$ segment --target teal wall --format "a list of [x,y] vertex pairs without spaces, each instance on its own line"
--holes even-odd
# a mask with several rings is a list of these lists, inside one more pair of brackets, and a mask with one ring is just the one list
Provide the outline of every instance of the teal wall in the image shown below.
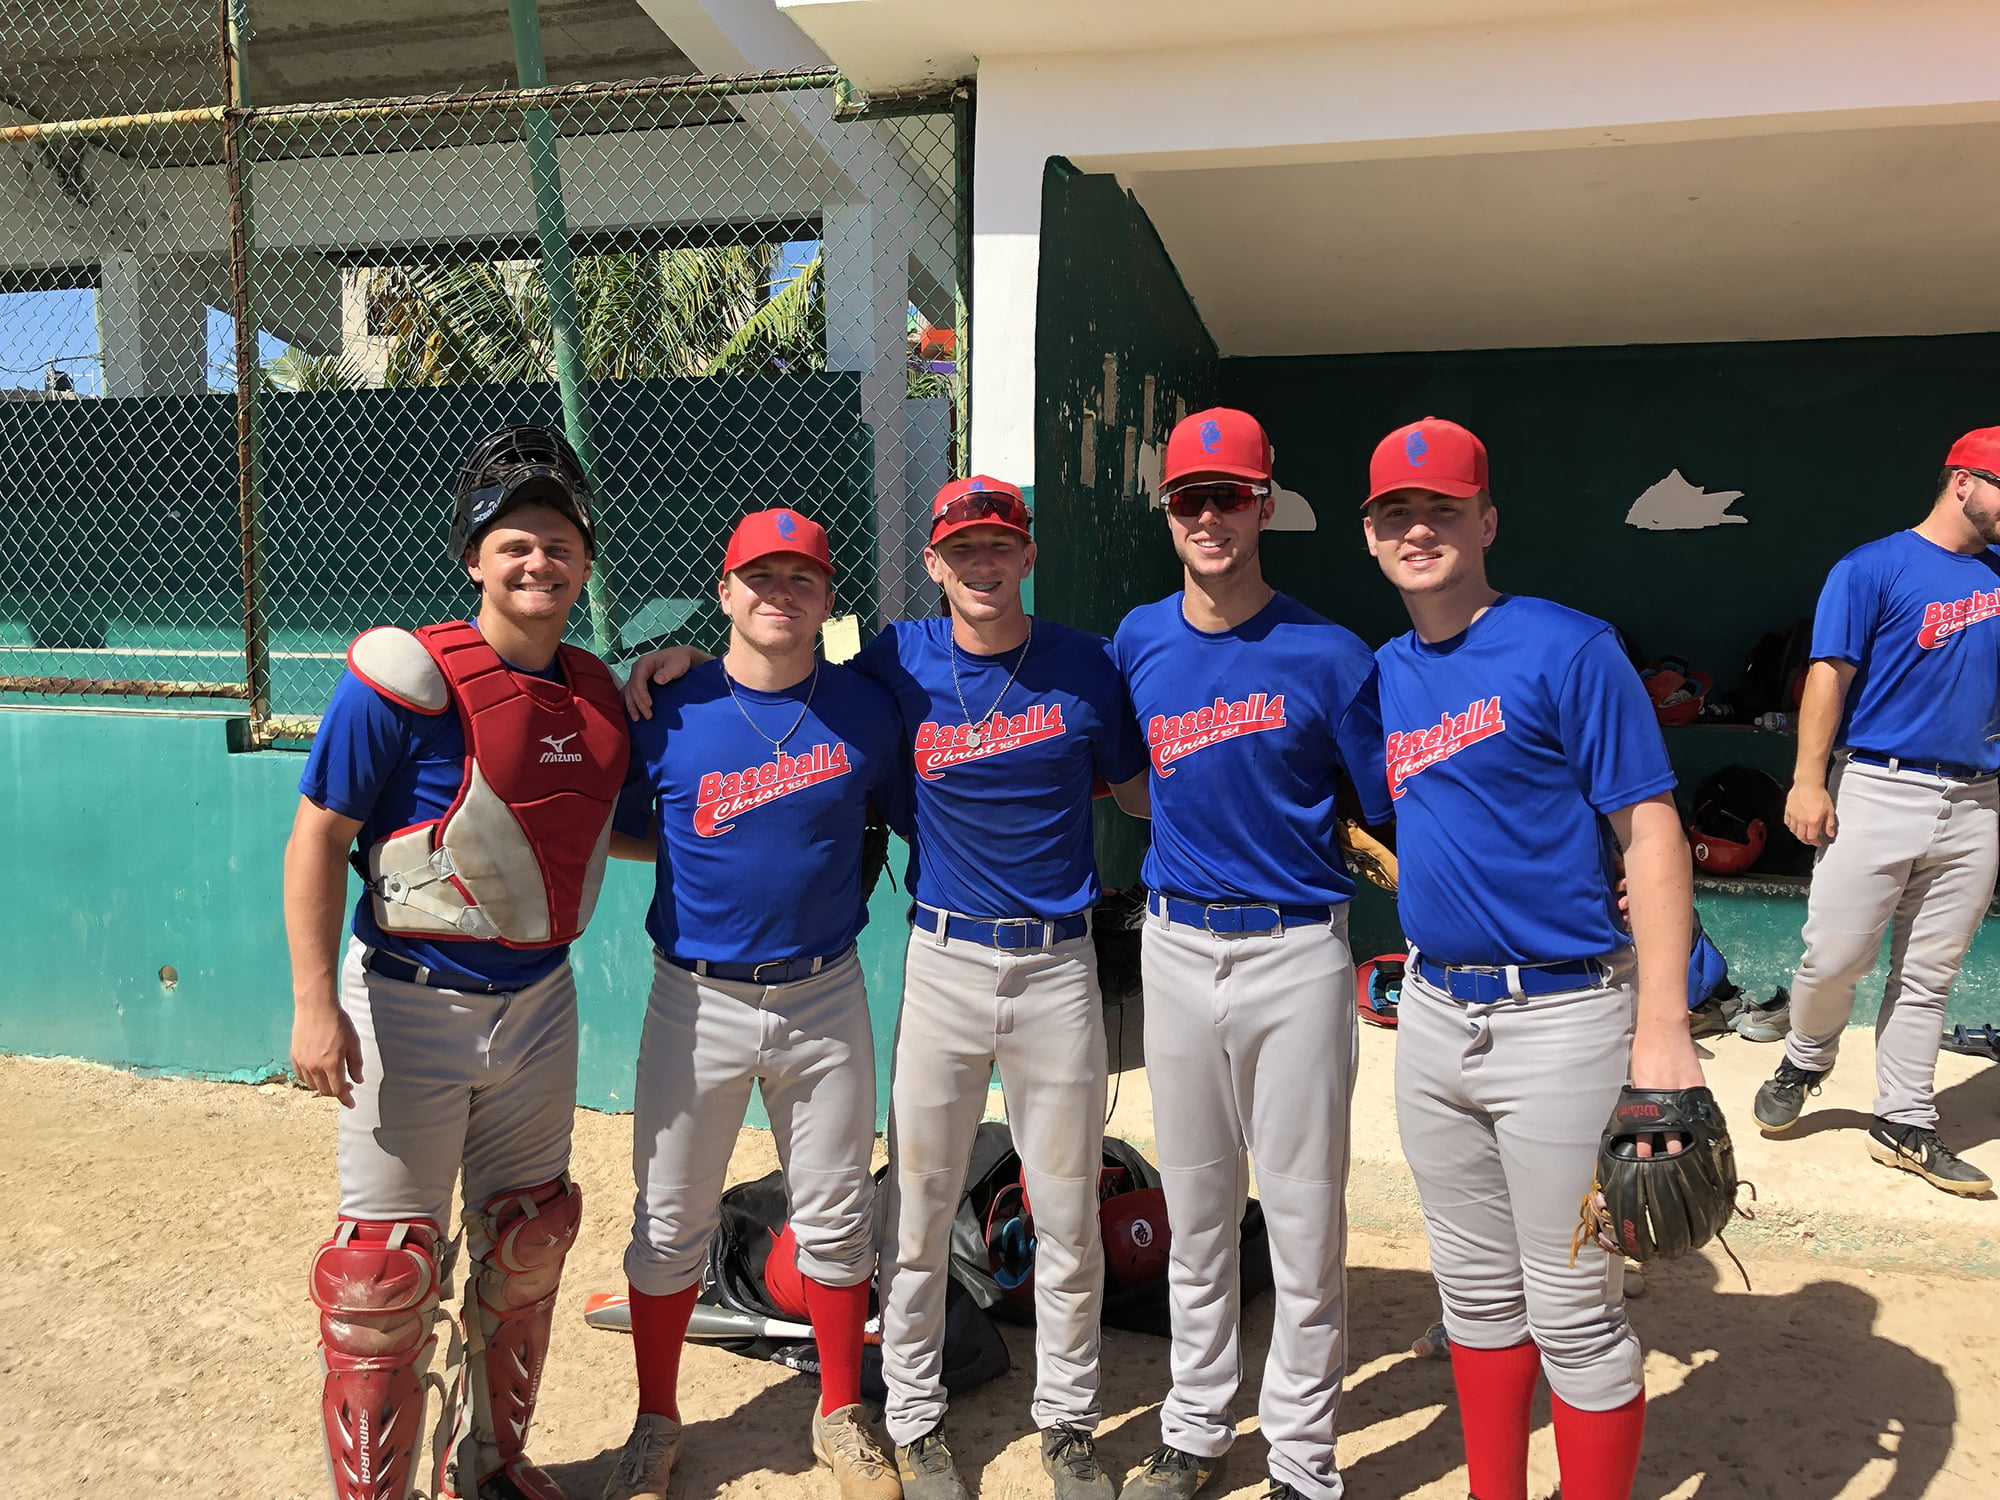
[[[280,902],[282,859],[305,757],[291,751],[228,755],[220,719],[0,712],[0,745],[10,771],[0,786],[0,820],[14,855],[0,870],[0,898],[16,935],[0,984],[0,1052],[82,1058],[142,1071],[257,1081],[286,1071],[289,1051],[290,981]],[[651,972],[651,947],[641,925],[653,882],[650,867],[613,861],[591,930],[573,949],[582,1013],[579,1102],[600,1109],[629,1110],[636,1049]],[[879,1075],[884,1079],[900,988],[907,898],[882,881],[861,943],[876,1023]],[[178,983],[162,985],[162,966],[177,970]]]

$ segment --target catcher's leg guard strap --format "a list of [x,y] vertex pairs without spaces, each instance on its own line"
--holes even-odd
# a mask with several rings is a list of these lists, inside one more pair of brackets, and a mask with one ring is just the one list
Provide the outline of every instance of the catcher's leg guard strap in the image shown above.
[[424,1373],[436,1341],[434,1325],[441,1294],[440,1230],[428,1221],[348,1221],[316,1253],[310,1276],[311,1295],[320,1312],[321,1349],[325,1372],[321,1410],[335,1500],[404,1500],[412,1493],[425,1426]]
[[560,1500],[560,1492],[522,1457],[549,1342],[555,1298],[566,1253],[577,1236],[581,1215],[581,1191],[566,1177],[495,1196],[473,1215],[491,1248],[471,1262],[465,1298],[468,1349],[467,1392],[469,1405],[457,1454],[457,1482],[465,1495],[503,1468],[523,1494]]

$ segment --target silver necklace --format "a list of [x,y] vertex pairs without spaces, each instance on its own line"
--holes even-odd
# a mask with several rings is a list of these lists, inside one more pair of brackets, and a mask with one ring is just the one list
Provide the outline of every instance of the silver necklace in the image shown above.
[[959,650],[953,637],[949,640],[950,658],[955,692],[968,727],[967,740],[968,747],[977,749],[984,739],[981,726],[992,717],[1014,682],[1032,643],[1033,615],[1028,618],[1028,633],[1012,670],[1002,688],[987,711],[976,723],[966,704],[959,678],[958,665]]
[[724,676],[732,698],[745,720],[758,735],[772,744],[775,752],[782,753],[784,744],[801,726],[808,712],[816,686],[819,664],[816,658],[808,689],[798,717],[782,738],[773,739],[750,714],[747,706],[737,692],[735,684],[725,665]]

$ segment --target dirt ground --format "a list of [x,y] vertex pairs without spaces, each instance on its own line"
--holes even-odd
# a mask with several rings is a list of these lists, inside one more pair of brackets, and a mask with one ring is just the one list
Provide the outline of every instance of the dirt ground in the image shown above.
[[[327,1489],[316,1425],[317,1370],[303,1273],[333,1213],[333,1104],[290,1089],[147,1079],[82,1065],[0,1057],[0,1493],[9,1500],[200,1495],[209,1500],[321,1500]],[[1764,1244],[1752,1258],[1756,1292],[1745,1292],[1726,1262],[1698,1259],[1655,1270],[1633,1316],[1647,1347],[1652,1419],[1638,1493],[1645,1500],[1756,1496],[1779,1500],[1984,1500],[2000,1491],[2000,1449],[1991,1420],[2000,1379],[2000,1309],[1990,1278],[1853,1268]],[[1435,1307],[1420,1233],[1357,1233],[1351,1251],[1352,1356],[1339,1449],[1350,1496],[1458,1500],[1466,1493],[1448,1366],[1408,1354]],[[579,1313],[587,1291],[617,1288],[627,1202],[630,1118],[578,1113],[576,1174],[586,1190],[587,1226],[571,1260],[532,1451],[576,1500],[594,1500],[629,1426],[633,1392],[628,1339],[587,1329]],[[674,1484],[675,1500],[834,1500],[830,1479],[813,1469],[805,1437],[814,1390],[802,1376],[695,1346],[682,1377],[690,1447]],[[1016,1370],[955,1407],[949,1429],[962,1469],[984,1500],[1047,1496],[1027,1413],[1033,1351],[1023,1329],[1007,1329]],[[1164,1341],[1114,1332],[1106,1334],[1104,1455],[1118,1469],[1136,1465],[1157,1441],[1157,1404],[1167,1382]],[[1221,1494],[1255,1495],[1263,1483],[1254,1394],[1271,1316],[1268,1297],[1252,1306],[1241,1439]],[[733,1167],[739,1178],[775,1165],[768,1135],[745,1131]],[[1544,1409],[1533,1458],[1537,1496],[1553,1491],[1556,1475]]]

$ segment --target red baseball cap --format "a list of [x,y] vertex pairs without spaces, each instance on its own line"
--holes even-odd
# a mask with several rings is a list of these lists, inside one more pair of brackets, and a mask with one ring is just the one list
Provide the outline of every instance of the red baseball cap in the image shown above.
[[2000,473],[2000,426],[1972,430],[1960,437],[1952,446],[1947,456],[1945,468],[1967,468],[1983,470],[1990,473]]
[[805,556],[816,564],[831,578],[834,573],[827,534],[821,526],[798,512],[787,509],[773,509],[749,513],[740,520],[730,536],[723,563],[723,573],[731,572],[759,558],[778,553],[792,553]]
[[975,525],[998,525],[1017,532],[1024,538],[1031,538],[1032,515],[1019,488],[1005,481],[985,475],[975,475],[950,482],[939,490],[932,504],[930,544],[934,544],[955,532]]
[[1188,484],[1233,480],[1268,484],[1272,473],[1271,445],[1264,430],[1255,418],[1243,411],[1219,407],[1191,414],[1174,426],[1167,443],[1160,492],[1162,499]]
[[1370,462],[1370,491],[1364,505],[1383,495],[1401,489],[1418,489],[1464,500],[1488,489],[1488,455],[1482,442],[1466,428],[1448,420],[1428,417],[1395,430],[1378,443]]

